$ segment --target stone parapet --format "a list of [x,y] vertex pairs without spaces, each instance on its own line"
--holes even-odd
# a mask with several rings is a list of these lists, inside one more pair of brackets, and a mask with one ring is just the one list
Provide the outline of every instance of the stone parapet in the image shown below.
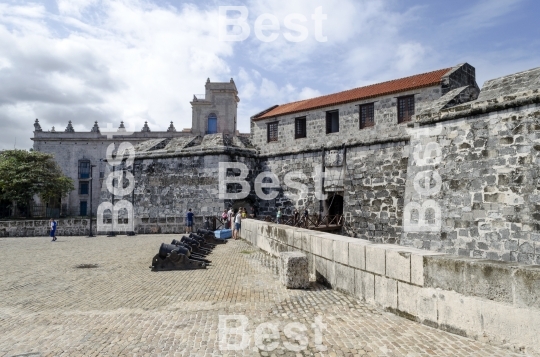
[[[0,237],[34,237],[49,236],[50,232],[50,225],[48,219],[36,219],[34,220],[20,220],[0,221]],[[85,218],[68,218],[66,219],[57,219],[57,236],[83,236],[89,234],[89,219]],[[95,234],[96,220],[94,218],[91,223]]]
[[391,244],[374,244],[370,241],[247,219],[242,222],[242,238],[264,251],[276,256],[283,252],[301,252],[307,256],[309,270],[311,277],[345,293],[353,295],[362,300],[379,306],[386,310],[433,327],[464,336],[475,338],[485,337],[523,349],[531,354],[540,352],[537,342],[540,328],[540,267],[514,263],[464,258]]

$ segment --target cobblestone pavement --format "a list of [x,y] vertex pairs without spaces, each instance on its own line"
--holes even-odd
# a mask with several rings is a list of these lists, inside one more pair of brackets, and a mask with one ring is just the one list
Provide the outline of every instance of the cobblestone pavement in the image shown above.
[[[0,283],[0,356],[237,356],[490,356],[523,356],[504,349],[444,332],[398,317],[357,301],[353,298],[314,283],[310,290],[287,290],[278,284],[274,260],[241,241],[232,241],[216,248],[209,257],[214,263],[206,270],[162,272],[150,272],[149,265],[161,242],[171,242],[175,235],[147,235],[132,237],[99,238],[61,237],[54,244],[45,238],[0,238],[0,253],[2,272]],[[278,340],[263,340],[268,349],[278,345],[273,351],[262,351],[257,348],[255,338],[250,338],[248,347],[240,351],[220,350],[220,344],[241,342],[240,335],[228,334],[228,340],[221,341],[218,326],[221,315],[245,315],[249,323],[247,330],[253,337],[255,328],[264,322],[279,324]],[[322,332],[322,346],[317,344],[314,324],[318,316],[327,327]],[[302,323],[308,331],[301,331],[301,324],[291,331],[300,332],[304,338],[290,339],[291,333],[285,326],[294,327],[291,322]],[[82,264],[98,264],[97,268],[76,268]],[[235,327],[234,321],[230,321],[225,327]]]

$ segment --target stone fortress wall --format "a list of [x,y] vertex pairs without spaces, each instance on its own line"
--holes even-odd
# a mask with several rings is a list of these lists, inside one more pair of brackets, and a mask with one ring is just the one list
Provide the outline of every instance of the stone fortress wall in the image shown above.
[[[425,76],[410,77],[406,90],[399,90],[380,95],[328,105],[324,97],[318,99],[323,105],[300,111],[282,111],[289,106],[303,106],[303,102],[274,107],[253,117],[251,136],[229,134],[223,125],[217,134],[195,135],[191,133],[137,133],[136,161],[132,169],[136,183],[135,192],[125,199],[134,204],[137,225],[144,226],[139,232],[156,231],[148,224],[165,225],[169,221],[179,222],[189,207],[199,215],[216,215],[230,205],[258,206],[260,216],[274,216],[278,207],[290,215],[294,207],[309,209],[310,213],[327,212],[334,194],[342,195],[345,220],[343,234],[380,243],[392,243],[463,256],[540,264],[540,239],[538,235],[538,147],[540,68],[486,82],[480,92],[474,78],[474,68],[467,63],[426,75],[439,77],[420,87],[414,81]],[[248,196],[237,201],[218,198],[220,162],[234,162],[246,164],[251,189]],[[89,150],[65,149],[67,141],[61,138],[51,146],[44,146],[43,136],[63,134],[37,133],[36,149],[55,152],[64,170],[76,170],[75,157],[89,154]],[[253,188],[256,175],[270,171],[279,179],[277,197],[271,200],[258,199]],[[398,97],[415,94],[415,114],[410,122],[398,123]],[[359,104],[374,103],[375,123],[373,127],[359,128]],[[430,222],[435,218],[440,219],[440,231],[425,232],[405,229],[403,221],[414,224],[420,220]],[[418,175],[428,171],[433,175],[422,184],[436,187],[439,174],[440,187],[428,196],[417,193]],[[326,111],[339,109],[339,132],[325,134]],[[307,138],[294,139],[294,122],[296,117],[306,117]],[[286,175],[295,170],[302,176],[291,178],[294,183],[307,185],[308,191],[306,197],[294,197],[298,192],[287,180]],[[230,94],[230,110],[238,102],[232,82],[217,85],[222,91],[216,97]],[[323,186],[329,199],[323,203],[314,195],[321,182],[314,175],[323,168],[326,174]],[[436,148],[437,162],[422,164],[420,150],[426,147]],[[267,142],[267,123],[279,121],[277,142]],[[440,218],[429,209],[422,211],[425,200],[435,201],[440,209]],[[101,201],[110,201],[111,197],[101,181],[99,188]],[[199,129],[203,130],[205,115],[193,115]],[[95,157],[104,156],[104,145],[95,147]],[[411,202],[421,209],[406,211]],[[393,85],[403,80],[382,83]],[[234,110],[228,120],[235,120]]]
[[[373,128],[360,129],[357,103],[267,117],[262,120],[254,120],[252,126],[253,143],[261,147],[260,164],[262,170],[270,170],[276,174],[281,184],[280,194],[274,201],[260,201],[261,213],[275,216],[276,207],[284,207],[286,215],[292,211],[294,204],[287,196],[290,190],[284,183],[284,176],[291,170],[301,170],[307,177],[301,181],[309,187],[308,203],[313,211],[319,212],[319,202],[313,196],[315,181],[312,177],[315,171],[333,151],[344,157],[342,166],[333,168],[326,163],[327,170],[334,169],[333,178],[338,177],[336,187],[325,186],[327,193],[340,192],[344,199],[343,209],[346,219],[344,234],[381,243],[393,243],[462,256],[540,264],[540,243],[538,239],[538,170],[537,149],[539,117],[538,90],[540,86],[540,68],[487,82],[479,94],[476,86],[468,84],[470,69],[466,65],[465,82],[453,81],[454,87],[439,90],[444,95],[436,97],[437,87],[421,90],[415,117],[411,123],[397,124],[396,102],[393,97],[375,98],[376,124]],[[435,201],[441,209],[441,229],[437,232],[405,231],[402,224],[405,218],[418,221],[419,212],[408,212],[409,218],[403,215],[405,206],[413,201],[420,204],[427,199]],[[425,171],[435,171],[441,178],[439,191],[427,197],[418,194],[414,187],[415,176]],[[326,135],[324,126],[325,110],[340,109],[340,132]],[[440,148],[436,165],[419,165],[419,150],[435,143]],[[294,118],[303,116],[313,119],[314,125],[308,124],[308,138],[294,140]],[[279,121],[278,142],[266,143],[266,123]],[[421,103],[428,92],[434,100]],[[432,176],[428,181],[431,186],[437,185]]]

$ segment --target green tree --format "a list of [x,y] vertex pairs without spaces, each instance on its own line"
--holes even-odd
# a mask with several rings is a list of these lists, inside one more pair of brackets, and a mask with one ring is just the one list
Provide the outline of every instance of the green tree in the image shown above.
[[53,198],[62,197],[74,189],[73,181],[62,173],[61,169],[55,161],[53,155],[34,151],[30,152],[25,150],[7,150],[0,153],[0,199],[18,202],[20,204],[27,205],[34,195],[39,195],[44,202],[48,201]]

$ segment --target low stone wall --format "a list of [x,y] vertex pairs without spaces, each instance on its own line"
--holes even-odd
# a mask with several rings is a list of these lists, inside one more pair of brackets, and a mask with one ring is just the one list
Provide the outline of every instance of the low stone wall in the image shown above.
[[[50,232],[50,228],[49,219],[44,220],[22,220],[0,221],[0,237],[30,237],[49,236]],[[162,218],[148,218],[136,219],[134,230],[136,234],[180,234],[185,232],[185,217],[164,217]],[[85,236],[89,234],[89,219],[77,219],[57,219],[57,236]],[[205,227],[204,221],[202,217],[195,217],[194,222],[194,230]],[[110,232],[96,230],[96,219],[92,218],[94,234],[104,235]]]
[[478,339],[484,339],[532,354],[540,354],[538,339],[540,332],[540,266],[458,257],[390,244],[374,244],[369,241],[259,221],[247,219],[242,222],[242,238],[261,249],[275,256],[284,251],[301,251],[307,255],[310,273],[317,280],[343,292],[353,295],[366,302],[377,305],[389,311],[435,328]]
[[[0,237],[30,237],[49,236],[50,232],[50,224],[48,219],[42,220],[22,220],[0,221]],[[57,236],[83,236],[89,234],[89,219],[74,219],[57,219]],[[95,234],[95,228],[96,222],[94,218],[92,221],[94,232]]]

